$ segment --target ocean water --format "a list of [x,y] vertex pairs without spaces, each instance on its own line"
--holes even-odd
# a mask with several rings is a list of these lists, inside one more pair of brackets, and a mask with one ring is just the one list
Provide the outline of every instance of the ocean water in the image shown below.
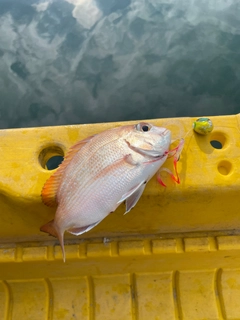
[[232,0],[69,0],[0,0],[0,128],[25,127],[139,119],[169,117],[232,114],[240,112],[240,2]]

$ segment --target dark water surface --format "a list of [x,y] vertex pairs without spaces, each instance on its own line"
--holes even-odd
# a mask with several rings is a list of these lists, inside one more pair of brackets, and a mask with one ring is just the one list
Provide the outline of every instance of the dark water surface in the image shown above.
[[230,114],[240,112],[240,2],[232,0],[110,0],[57,0],[53,1],[17,0],[0,0],[0,128],[54,125],[162,117]]

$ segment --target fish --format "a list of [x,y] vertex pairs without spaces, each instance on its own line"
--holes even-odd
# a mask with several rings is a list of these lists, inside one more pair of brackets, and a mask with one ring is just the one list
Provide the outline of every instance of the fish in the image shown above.
[[142,195],[147,183],[156,173],[170,155],[171,131],[163,127],[159,127],[146,122],[140,122],[136,124],[121,126],[109,129],[80,141],[72,146],[62,162],[55,172],[46,182],[43,187],[41,195],[43,203],[48,206],[57,207],[54,219],[42,226],[40,230],[58,238],[62,250],[63,260],[65,263],[64,236],[65,232],[75,235],[80,235],[92,229],[117,208],[121,203],[125,202],[125,214],[129,212],[136,204]]

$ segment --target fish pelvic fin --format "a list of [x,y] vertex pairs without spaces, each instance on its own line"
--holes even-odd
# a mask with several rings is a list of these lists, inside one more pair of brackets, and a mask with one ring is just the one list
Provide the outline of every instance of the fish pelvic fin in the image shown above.
[[62,251],[63,259],[64,263],[65,261],[65,257],[64,240],[64,232],[60,231],[54,223],[54,220],[51,220],[51,221],[44,225],[40,228],[40,231],[48,233],[48,234],[53,236],[57,238],[58,238]]
[[139,186],[137,190],[135,190],[135,192],[128,197],[125,202],[126,202],[126,213],[125,211],[124,215],[128,213],[137,203],[141,196],[145,188],[146,184],[146,182],[145,182]]
[[[126,200],[136,193],[136,196],[139,189],[140,189],[143,184],[145,188],[145,182],[144,180],[142,181],[137,185],[135,186],[134,187],[124,194],[123,194],[121,198],[117,203],[118,204],[119,204]],[[139,197],[140,199],[140,196]]]
[[78,142],[70,148],[64,159],[64,160],[59,166],[56,171],[46,182],[43,187],[41,194],[43,203],[48,206],[52,207],[57,206],[57,192],[64,172],[67,166],[71,161],[75,155],[80,149],[94,137],[94,135]]

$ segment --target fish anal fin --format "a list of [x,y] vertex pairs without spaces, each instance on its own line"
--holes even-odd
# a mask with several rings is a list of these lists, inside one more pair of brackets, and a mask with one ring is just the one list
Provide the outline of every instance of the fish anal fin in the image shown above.
[[66,231],[74,235],[80,235],[86,232],[87,232],[93,228],[98,224],[102,221],[101,220],[99,221],[98,221],[94,223],[87,226],[81,227],[71,228]]
[[69,152],[66,155],[63,162],[60,164],[57,170],[46,182],[43,187],[41,194],[43,203],[48,206],[53,207],[57,205],[57,201],[56,197],[58,188],[60,184],[63,173],[65,169],[77,152],[87,143],[94,137],[92,136],[78,142],[70,148]]
[[55,226],[54,221],[55,220],[52,220],[47,223],[48,224],[43,225],[40,229],[40,231],[45,232],[55,237],[59,240],[62,252],[63,258],[64,263],[65,261],[65,257],[64,240],[64,232],[59,231],[57,227]]

